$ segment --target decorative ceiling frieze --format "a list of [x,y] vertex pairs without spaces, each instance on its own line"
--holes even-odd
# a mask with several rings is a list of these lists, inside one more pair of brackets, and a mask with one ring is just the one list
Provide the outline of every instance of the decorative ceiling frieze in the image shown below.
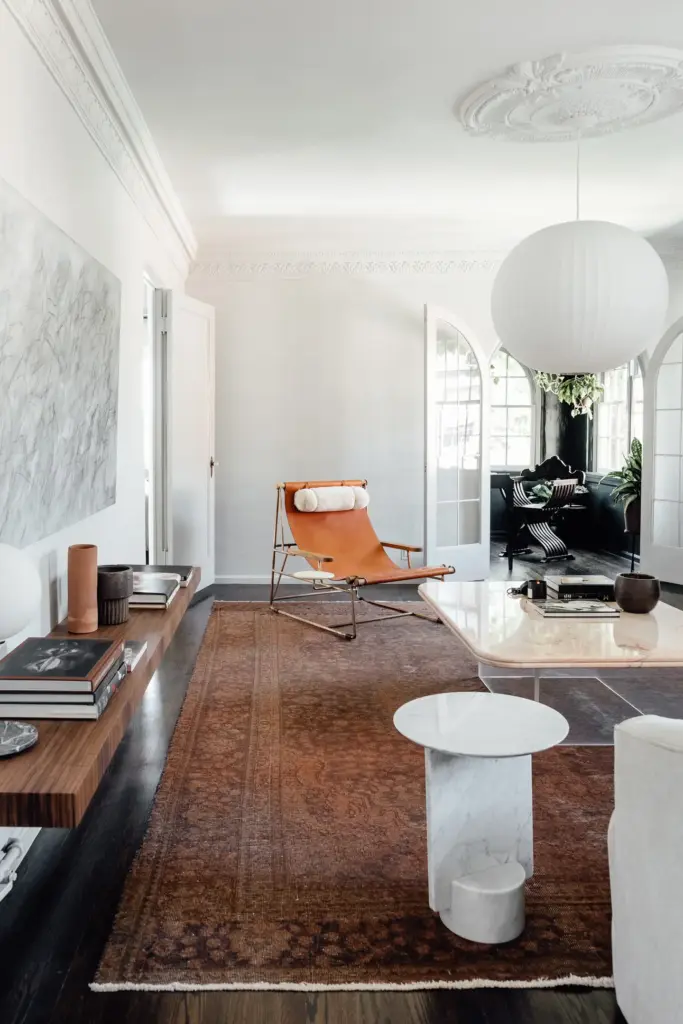
[[518,63],[475,88],[459,103],[458,116],[465,129],[472,134],[519,142],[556,142],[607,135],[656,121],[683,111],[683,51],[655,46],[611,46],[578,53],[560,53],[538,60]]

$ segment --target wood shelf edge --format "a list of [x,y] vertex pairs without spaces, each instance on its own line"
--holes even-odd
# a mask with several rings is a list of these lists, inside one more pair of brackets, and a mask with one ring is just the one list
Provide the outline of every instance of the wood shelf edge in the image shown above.
[[[148,641],[146,657],[126,679],[125,684],[98,721],[35,720],[41,734],[38,743],[32,750],[0,764],[0,827],[75,827],[81,821],[106,772],[140,704],[149,684],[176,632],[200,583],[201,573],[197,567],[188,586],[180,590],[168,611],[133,611],[128,622],[120,626],[104,628],[88,636],[92,638],[122,638]],[[66,629],[63,622],[48,635],[63,635]]]

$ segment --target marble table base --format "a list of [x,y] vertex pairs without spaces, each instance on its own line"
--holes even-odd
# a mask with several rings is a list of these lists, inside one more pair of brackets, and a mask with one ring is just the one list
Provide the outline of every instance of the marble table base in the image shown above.
[[[441,916],[447,927],[464,937],[472,937],[458,927],[457,903],[467,894],[456,893],[455,907],[453,895],[454,883],[491,870],[503,865],[522,866],[522,882],[533,874],[533,825],[531,756],[488,758],[452,755],[425,748],[429,898],[430,907]],[[490,929],[483,928],[476,941],[489,942],[507,941],[519,934],[519,900],[505,895],[511,888],[495,884],[501,893],[494,893],[479,901],[483,926],[489,921]]]

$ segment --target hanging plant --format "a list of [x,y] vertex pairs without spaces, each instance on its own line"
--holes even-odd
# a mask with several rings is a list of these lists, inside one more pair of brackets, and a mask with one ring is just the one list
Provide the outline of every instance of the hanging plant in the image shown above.
[[587,415],[591,420],[593,406],[602,396],[604,389],[596,374],[588,374],[567,376],[560,374],[549,373],[537,371],[534,376],[535,384],[545,392],[555,394],[560,401],[572,406],[571,416]]

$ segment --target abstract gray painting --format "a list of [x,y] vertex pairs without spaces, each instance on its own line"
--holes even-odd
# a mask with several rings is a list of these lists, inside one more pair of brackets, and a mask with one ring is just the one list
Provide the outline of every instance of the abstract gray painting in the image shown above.
[[0,542],[23,547],[81,520],[116,502],[117,414],[121,289],[119,280],[9,186],[0,180]]

